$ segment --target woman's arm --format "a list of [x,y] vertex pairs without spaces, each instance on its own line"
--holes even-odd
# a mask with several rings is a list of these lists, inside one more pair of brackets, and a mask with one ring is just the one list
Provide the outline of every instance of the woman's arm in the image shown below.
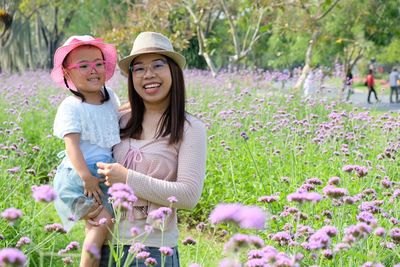
[[175,196],[179,201],[173,205],[177,208],[191,209],[196,205],[201,195],[204,182],[206,163],[206,130],[204,124],[199,121],[192,121],[185,133],[184,138],[180,146],[177,165],[178,163],[177,177],[176,181],[167,181],[154,178],[132,170],[128,170],[119,164],[107,164],[99,163],[99,173],[104,174],[109,184],[121,182],[126,183],[132,188],[136,196],[157,204],[167,206],[170,204],[167,199],[171,196]]

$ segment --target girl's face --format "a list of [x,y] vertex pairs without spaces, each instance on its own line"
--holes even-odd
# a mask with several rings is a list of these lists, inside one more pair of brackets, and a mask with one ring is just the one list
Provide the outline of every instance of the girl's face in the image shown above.
[[65,69],[64,67],[66,78],[72,81],[77,89],[81,93],[85,96],[93,94],[98,94],[102,87],[105,83],[105,65],[101,51],[99,48],[92,46],[82,46],[76,48],[69,53],[66,59]]
[[168,106],[170,97],[169,95],[172,83],[172,79],[170,69],[166,59],[164,56],[156,54],[146,54],[136,57],[131,68],[132,73],[133,85],[136,91],[142,98],[144,103],[147,107],[151,106],[161,110],[164,110]]

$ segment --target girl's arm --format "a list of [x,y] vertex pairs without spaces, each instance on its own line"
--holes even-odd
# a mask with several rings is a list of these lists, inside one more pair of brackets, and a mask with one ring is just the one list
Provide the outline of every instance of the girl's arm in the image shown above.
[[68,157],[70,160],[76,171],[81,178],[83,182],[84,188],[84,194],[89,197],[94,197],[97,202],[101,205],[101,198],[99,197],[103,195],[98,183],[104,181],[93,176],[89,170],[87,166],[84,158],[79,146],[80,137],[80,133],[69,133],[64,136],[64,140]]
[[205,176],[206,150],[206,132],[204,124],[198,121],[192,121],[190,126],[186,132],[180,147],[178,158],[178,168],[176,181],[167,181],[154,178],[126,168],[117,163],[111,164],[98,163],[99,173],[105,174],[108,184],[121,183],[127,183],[133,190],[136,196],[157,204],[167,206],[169,205],[168,198],[171,196],[175,196],[179,202],[174,203],[174,207],[179,208],[191,209],[196,205],[201,195]]

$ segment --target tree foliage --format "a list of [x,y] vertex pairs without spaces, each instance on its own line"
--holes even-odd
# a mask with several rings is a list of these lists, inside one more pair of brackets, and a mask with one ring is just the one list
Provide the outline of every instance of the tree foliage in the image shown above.
[[351,69],[358,63],[375,57],[382,63],[393,65],[398,63],[400,29],[397,25],[400,14],[399,2],[395,0],[365,0],[361,1],[343,0],[214,0],[168,0],[164,1],[148,0],[73,0],[69,1],[53,0],[2,0],[0,8],[0,69],[7,71],[20,71],[27,68],[51,68],[52,56],[56,48],[68,37],[75,34],[92,34],[116,45],[120,58],[129,54],[134,39],[140,31],[158,31],[169,37],[177,50],[183,53],[188,60],[188,67],[211,68],[216,75],[219,69],[230,67],[293,68],[299,66],[331,66],[336,63],[340,63]]

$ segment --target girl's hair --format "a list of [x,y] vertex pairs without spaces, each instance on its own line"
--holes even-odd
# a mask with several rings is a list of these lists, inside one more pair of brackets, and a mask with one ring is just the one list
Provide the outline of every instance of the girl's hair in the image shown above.
[[[172,80],[171,89],[169,93],[170,98],[169,105],[161,117],[157,126],[157,130],[155,138],[163,137],[170,135],[169,140],[169,144],[177,143],[183,139],[184,124],[186,120],[185,111],[185,86],[183,73],[181,68],[170,58],[166,57],[170,70]],[[132,138],[139,139],[143,130],[142,125],[145,109],[143,100],[134,88],[132,73],[130,70],[128,76],[128,95],[130,104],[131,112],[130,111],[131,116],[124,128],[121,127],[120,132],[121,138]],[[133,61],[131,63],[132,66]]]
[[[85,102],[86,100],[83,94],[78,91],[73,90],[69,87],[67,79],[66,79],[64,75],[64,81],[65,85],[69,90],[72,93],[76,96],[80,98],[82,102]],[[109,94],[104,84],[103,86],[104,94],[102,91],[102,98],[101,103],[103,103],[109,100],[110,98]],[[70,54],[67,54],[64,59],[63,63],[62,64],[63,67],[66,68],[66,62],[69,55]],[[89,46],[91,47],[98,48],[98,47],[91,45],[83,45],[78,47],[82,47]],[[101,50],[99,49],[102,55],[103,60],[104,60],[104,56]]]

